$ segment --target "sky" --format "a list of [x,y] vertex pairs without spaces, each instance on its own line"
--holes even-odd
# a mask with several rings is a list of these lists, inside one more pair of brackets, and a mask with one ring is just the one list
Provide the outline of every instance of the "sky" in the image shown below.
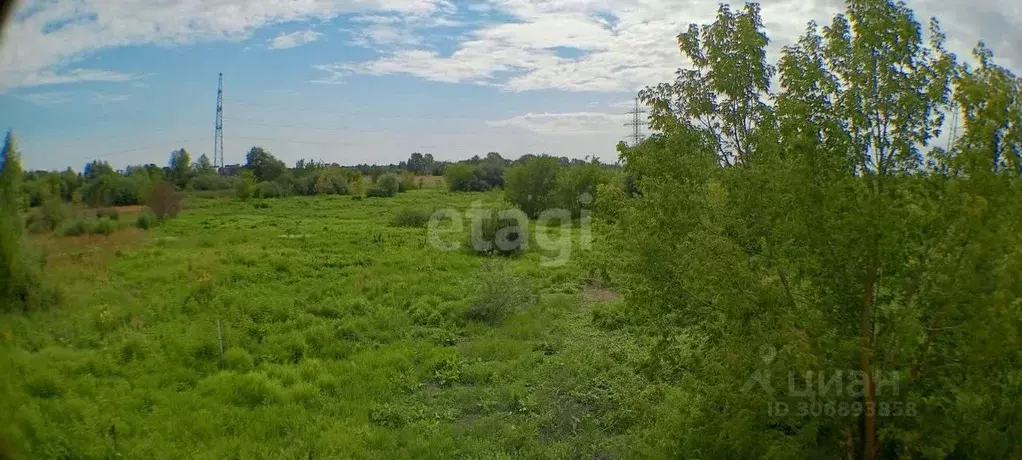
[[[0,129],[12,129],[28,169],[81,169],[90,159],[106,160],[119,169],[131,164],[166,164],[170,151],[185,147],[194,157],[212,152],[218,73],[224,73],[224,143],[226,164],[242,163],[249,148],[260,145],[290,165],[301,158],[346,164],[399,162],[414,152],[430,153],[439,160],[455,160],[496,151],[511,159],[527,153],[616,160],[615,144],[630,135],[628,112],[638,89],[673,79],[676,70],[688,65],[679,52],[675,36],[690,25],[712,22],[717,0],[485,0],[468,2],[443,0],[31,0],[20,2],[0,41]],[[983,0],[909,0],[920,22],[936,15],[950,39],[947,47],[965,57],[980,38],[993,49],[999,63],[1017,71],[1022,67],[1022,2]],[[843,7],[839,0],[764,0],[761,4],[772,57],[802,34],[809,20],[825,23]]]

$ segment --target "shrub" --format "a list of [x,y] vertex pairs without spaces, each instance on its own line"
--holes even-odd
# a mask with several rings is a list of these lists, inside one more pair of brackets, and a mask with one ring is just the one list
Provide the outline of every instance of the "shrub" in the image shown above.
[[253,408],[281,403],[286,400],[286,391],[276,382],[261,373],[248,373],[240,374],[229,371],[224,371],[204,380],[200,387],[200,391],[216,396],[222,402],[240,407]]
[[149,186],[148,180],[144,181],[140,181],[135,178],[117,174],[113,183],[112,202],[107,204],[115,206],[128,206],[137,205],[142,203],[143,189]]
[[83,200],[92,207],[115,206],[126,206],[140,204],[150,184],[147,176],[125,176],[112,172],[107,172],[87,182],[81,190]]
[[528,249],[529,233],[527,218],[521,210],[510,208],[504,209],[484,209],[475,211],[468,238],[468,246],[477,253],[488,253],[495,252],[502,255],[509,255],[521,253]]
[[146,230],[154,226],[156,222],[156,217],[151,211],[145,210],[137,216],[135,226],[140,229]]
[[262,198],[278,198],[286,196],[286,192],[282,186],[276,182],[264,181],[255,185],[255,197]]
[[118,223],[117,222],[106,217],[101,217],[90,223],[92,224],[87,226],[88,232],[92,234],[100,234],[107,235],[111,234],[119,228]]
[[80,218],[76,218],[74,219],[69,219],[65,220],[59,225],[55,231],[56,234],[60,236],[77,236],[85,234],[88,232],[88,227],[86,221]]
[[252,370],[254,365],[252,356],[245,350],[240,348],[229,348],[224,355],[224,364],[225,368],[241,372],[248,372]]
[[505,186],[505,197],[507,201],[519,207],[531,218],[536,218],[543,211],[548,209],[554,202],[552,195],[555,189],[558,172],[561,168],[560,162],[556,158],[549,156],[538,156],[529,159],[523,163],[514,166],[508,170]]
[[421,188],[421,181],[417,182],[415,175],[411,173],[405,172],[400,175],[399,192],[405,192],[409,190],[413,190]]
[[294,195],[296,188],[296,181],[292,172],[290,171],[286,171],[272,181],[277,187],[278,197],[284,197]]
[[448,165],[445,169],[445,180],[450,191],[484,191],[490,188],[488,184],[481,179],[481,172],[478,168],[468,164],[462,163]]
[[315,193],[323,195],[336,194],[341,195],[348,194],[349,190],[347,179],[342,169],[330,167],[322,169],[316,174],[314,188]]
[[397,227],[425,227],[433,213],[422,210],[403,210],[393,218],[391,225]]
[[528,282],[522,278],[516,276],[499,264],[488,262],[483,265],[482,275],[475,295],[466,314],[469,319],[493,323],[497,323],[507,316],[515,312],[532,306],[536,299]]
[[119,214],[117,210],[113,208],[101,208],[96,210],[96,216],[100,218],[106,217],[111,220],[119,220]]
[[347,186],[349,193],[358,196],[365,194],[367,190],[366,189],[365,181],[361,173],[359,173],[350,178],[349,177]]
[[377,186],[370,186],[366,191],[366,197],[393,197],[393,195],[387,190]]
[[27,228],[33,232],[51,232],[55,230],[66,217],[65,206],[57,197],[50,196],[44,198],[41,206],[35,209],[29,216],[26,223]]
[[375,188],[378,189],[377,193],[384,193],[384,195],[370,195],[373,196],[396,196],[400,190],[400,180],[396,174],[388,173],[379,177],[375,184]]
[[179,213],[182,208],[182,198],[172,185],[162,181],[154,185],[149,202],[149,207],[158,220],[162,221],[168,218],[173,218]]
[[240,178],[235,182],[235,192],[237,197],[243,200],[247,200],[255,196],[256,188],[256,184],[254,176],[251,171],[246,169],[242,171]]
[[236,179],[232,177],[212,174],[205,174],[194,177],[189,184],[191,189],[197,191],[210,191],[229,190],[236,185]]
[[580,217],[582,210],[590,208],[595,202],[598,186],[610,182],[611,176],[600,163],[593,162],[568,167],[561,170],[557,177],[555,192],[550,204],[569,210],[574,218]]
[[315,186],[317,177],[313,174],[305,173],[307,174],[296,175],[294,178],[294,194],[301,196],[311,196],[316,194],[316,188]]

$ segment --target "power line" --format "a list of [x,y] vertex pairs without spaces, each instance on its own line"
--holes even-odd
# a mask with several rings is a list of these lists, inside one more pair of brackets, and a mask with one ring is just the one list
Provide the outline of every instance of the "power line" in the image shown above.
[[[288,124],[268,123],[251,119],[228,117],[227,121],[235,122],[235,125],[243,127],[252,126],[287,129],[296,129],[318,131],[347,132],[358,133],[393,133],[398,134],[412,132],[432,132],[436,129],[431,127],[421,128],[401,128],[375,127],[357,127],[349,125],[335,126],[311,126],[304,124]],[[444,132],[453,133],[477,133],[479,130],[469,129],[463,129],[461,130],[447,130]]]
[[76,159],[94,159],[105,158],[130,153],[146,150],[152,150],[170,145],[176,146],[180,146],[187,143],[200,141],[207,138],[193,138],[195,139],[180,140],[169,142],[163,142],[151,144],[142,147],[138,147],[97,154],[81,155],[83,156],[73,157]]
[[639,100],[636,96],[635,101],[634,109],[626,113],[632,115],[632,121],[623,125],[626,126],[632,127],[632,135],[631,133],[632,146],[636,146],[643,140],[645,136],[641,134],[640,128],[648,123],[640,118],[640,116],[646,114],[645,110],[640,109]]

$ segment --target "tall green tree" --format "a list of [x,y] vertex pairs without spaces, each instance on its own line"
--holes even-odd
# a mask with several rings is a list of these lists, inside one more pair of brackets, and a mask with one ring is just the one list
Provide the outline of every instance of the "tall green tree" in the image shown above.
[[557,183],[558,172],[562,167],[557,158],[550,156],[536,156],[525,162],[515,165],[508,169],[504,183],[505,199],[519,208],[531,218],[537,218],[543,211],[557,206],[557,197],[553,196]]
[[[781,91],[764,98],[774,67],[765,63],[766,37],[755,5],[737,13],[722,5],[715,22],[680,35],[679,45],[695,69],[680,72],[678,80],[641,93],[653,110],[652,125],[661,132],[639,146],[622,151],[627,171],[637,177],[641,195],[628,199],[617,195],[612,237],[627,298],[656,341],[646,370],[672,385],[672,406],[684,409],[665,416],[673,451],[708,457],[1011,457],[1021,432],[1009,414],[1019,412],[1022,387],[1022,315],[1020,186],[1014,139],[1019,79],[984,62],[985,50],[978,51],[979,68],[960,68],[943,47],[944,35],[933,21],[927,44],[921,27],[905,4],[881,0],[855,0],[823,30],[812,24],[798,43],[785,48],[777,65]],[[963,109],[964,133],[949,149],[933,148],[946,109],[953,100]]]
[[193,166],[193,169],[196,175],[201,176],[213,175],[217,173],[216,169],[211,162],[209,158],[206,154],[202,154],[198,159]]
[[22,173],[20,160],[12,133],[8,132],[5,139],[0,164],[0,259],[0,299],[4,304],[5,311],[11,308],[16,299],[19,279],[22,275],[23,268],[20,264],[21,240],[23,227],[19,213],[20,205],[18,195],[21,187]]
[[286,164],[274,157],[271,153],[260,147],[253,147],[246,156],[246,167],[251,170],[258,181],[271,181],[276,179],[287,170]]
[[423,157],[423,174],[434,175],[436,174],[437,163],[434,159],[432,154],[427,153]]
[[415,174],[421,174],[425,169],[424,155],[420,153],[416,152],[411,154],[409,159],[407,162],[407,170]]
[[183,148],[171,152],[169,163],[169,170],[168,179],[176,186],[180,188],[186,187],[188,182],[194,174],[190,154]]
[[94,180],[102,176],[115,173],[115,172],[108,162],[100,160],[93,160],[85,165],[83,174],[86,180],[89,181]]
[[0,158],[0,311],[11,311],[24,308],[31,300],[38,285],[35,273],[27,263],[26,247],[23,238],[23,222],[20,215],[22,170],[20,155],[17,151],[13,133],[7,132]]

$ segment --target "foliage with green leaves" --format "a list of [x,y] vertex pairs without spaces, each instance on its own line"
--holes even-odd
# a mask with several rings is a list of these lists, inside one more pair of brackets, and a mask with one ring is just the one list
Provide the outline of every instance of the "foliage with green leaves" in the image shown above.
[[256,181],[254,173],[250,170],[246,169],[241,172],[239,180],[235,184],[235,193],[238,198],[242,200],[247,200],[255,196],[256,188]]
[[169,163],[169,170],[167,179],[178,188],[184,189],[195,173],[191,160],[190,154],[183,148],[182,148],[171,153]]
[[206,154],[202,154],[196,161],[192,167],[196,176],[208,176],[217,174],[217,170],[213,165],[209,158]]
[[40,264],[36,263],[32,249],[23,237],[23,222],[20,214],[22,169],[20,156],[12,133],[8,131],[0,155],[0,312],[5,312],[38,308],[53,302],[50,293],[42,285]]
[[16,304],[22,304],[27,294],[25,281],[26,269],[24,265],[22,236],[23,224],[19,212],[21,207],[19,201],[20,184],[22,177],[21,162],[12,133],[8,132],[5,139],[0,162],[0,302],[3,302],[2,311],[12,310]]
[[[713,25],[692,27],[678,37],[681,51],[694,64],[674,81],[641,92],[658,135],[622,153],[628,173],[638,178],[639,196],[607,195],[616,207],[604,250],[611,250],[628,303],[643,321],[645,333],[658,338],[645,368],[649,375],[672,385],[670,399],[685,409],[665,422],[662,435],[676,452],[696,452],[705,457],[938,457],[1005,458],[1016,454],[1022,428],[1011,416],[1022,411],[1022,322],[1022,240],[1022,183],[1018,166],[1019,78],[991,64],[986,48],[977,48],[978,68],[962,67],[943,49],[944,35],[932,21],[929,45],[907,6],[884,0],[850,0],[846,12],[821,29],[812,23],[798,43],[785,47],[776,68],[765,61],[767,40],[756,4],[736,12],[722,5]],[[960,110],[966,128],[948,149],[932,146],[947,110]],[[774,71],[780,79],[780,91],[767,97]],[[833,410],[812,411],[811,403],[829,404]],[[780,402],[789,412],[771,412]]]
[[504,190],[506,200],[518,207],[531,218],[536,218],[542,212],[552,207],[556,201],[553,193],[557,184],[558,171],[563,168],[556,157],[545,156],[535,156],[508,169]]
[[260,147],[252,147],[246,156],[246,168],[253,172],[258,182],[273,181],[287,170],[286,164],[276,158],[268,151]]
[[183,209],[183,198],[171,185],[165,182],[159,182],[153,186],[153,190],[148,205],[149,208],[157,218],[160,221],[175,217]]
[[528,308],[535,303],[535,296],[529,283],[524,279],[515,275],[497,261],[484,263],[481,272],[481,276],[476,293],[469,308],[466,312],[466,317],[472,320],[493,323],[498,323],[508,316]]
[[380,176],[373,185],[366,190],[366,196],[373,197],[394,197],[400,192],[400,180],[396,174],[391,173],[387,173]]

